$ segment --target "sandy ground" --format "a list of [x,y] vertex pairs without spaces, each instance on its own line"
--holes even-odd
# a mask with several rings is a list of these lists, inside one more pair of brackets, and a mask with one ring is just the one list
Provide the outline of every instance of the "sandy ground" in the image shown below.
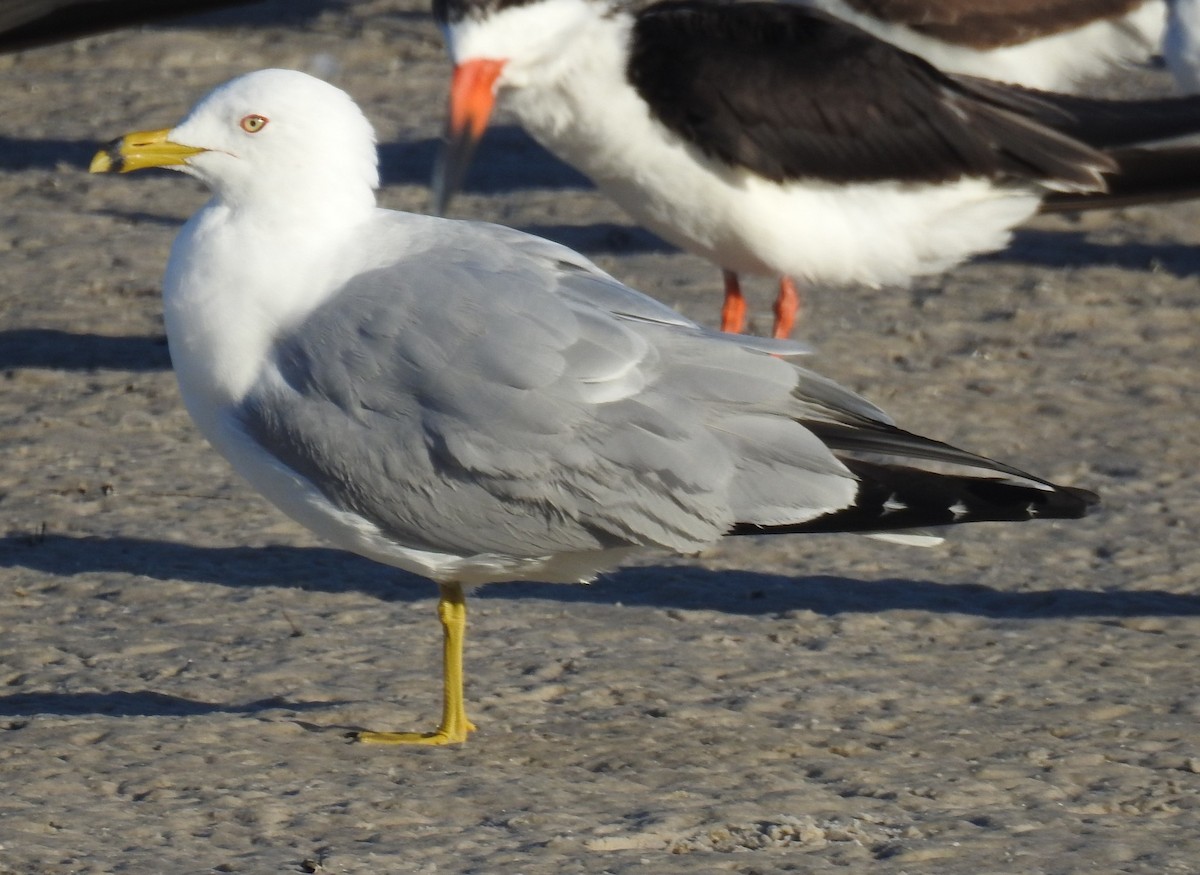
[[[964,527],[937,550],[901,548],[849,536],[741,540],[689,559],[657,557],[586,587],[498,584],[472,599],[467,694],[480,731],[460,749],[377,749],[345,742],[347,728],[430,728],[438,713],[439,639],[431,584],[322,547],[242,485],[193,429],[178,399],[160,324],[159,279],[176,226],[205,199],[196,183],[171,173],[92,178],[83,170],[97,143],[132,129],[167,126],[212,85],[259,66],[290,66],[325,74],[361,101],[381,133],[386,206],[423,209],[448,71],[438,33],[416,0],[363,2],[348,8],[281,2],[0,58],[0,297],[0,874],[228,872],[435,873],[1162,873],[1200,872],[1200,604],[1195,520],[1200,510],[1197,206],[1041,220],[1011,250],[914,289],[816,293],[804,333],[821,350],[816,366],[877,400],[906,426],[1104,494],[1104,510],[1084,522]],[[495,219],[571,243],[620,276],[707,322],[716,317],[718,276],[708,265],[660,245],[502,119],[485,144],[458,214]],[[768,324],[769,287],[754,288],[757,324]]]

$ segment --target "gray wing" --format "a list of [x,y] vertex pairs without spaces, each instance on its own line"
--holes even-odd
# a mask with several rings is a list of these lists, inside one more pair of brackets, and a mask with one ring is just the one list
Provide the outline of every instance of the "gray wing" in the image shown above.
[[270,366],[239,408],[242,425],[263,447],[310,480],[334,503],[362,515],[405,546],[467,555],[490,552],[521,556],[638,545],[692,551],[741,523],[772,525],[811,518],[852,503],[857,482],[799,417],[813,414],[831,422],[886,422],[875,408],[835,385],[766,352],[796,353],[804,347],[714,334],[602,273],[571,251],[491,226],[412,220],[403,228],[409,252],[396,263],[356,276],[298,327],[278,339]]

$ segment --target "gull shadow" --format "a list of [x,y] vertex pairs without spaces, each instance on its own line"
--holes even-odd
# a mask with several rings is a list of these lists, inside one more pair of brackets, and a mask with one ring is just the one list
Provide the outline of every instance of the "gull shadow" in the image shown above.
[[14,329],[0,332],[0,370],[35,368],[84,371],[119,370],[143,372],[169,370],[171,365],[165,336],[120,337],[75,333],[52,329]]
[[334,548],[311,548],[276,545],[259,547],[208,547],[129,537],[85,538],[37,534],[0,536],[0,568],[23,567],[59,576],[89,573],[128,574],[158,580],[174,580],[218,584],[235,588],[279,586],[326,592],[361,592],[381,600],[408,601],[437,596],[432,582]]
[[1108,266],[1132,271],[1153,272],[1164,271],[1176,277],[1186,277],[1200,274],[1200,247],[1183,243],[1134,243],[1106,244],[1090,240],[1088,231],[1048,231],[1027,229],[1016,231],[1011,245],[1006,249],[978,257],[978,261],[996,261],[1054,268],[1076,268],[1092,266]]
[[1147,616],[1200,616],[1200,597],[1161,591],[1094,591],[1064,588],[1015,593],[975,583],[948,583],[900,578],[864,580],[822,575],[792,577],[785,575],[743,571],[715,571],[689,566],[632,567],[603,577],[592,586],[572,587],[561,593],[549,584],[517,583],[481,590],[479,598],[535,598],[712,611],[750,615],[773,614],[790,611],[808,611],[827,616],[851,613],[881,613],[898,610],[974,616],[995,619],[1054,619]]
[[188,216],[182,216],[170,214],[154,213],[139,210],[134,211],[115,209],[102,209],[93,211],[93,215],[116,219],[133,225],[146,224],[159,225],[177,232],[187,220]]
[[380,184],[384,186],[401,185],[412,185],[426,187],[430,185],[437,155],[441,142],[439,138],[427,138],[422,140],[379,143],[377,147],[379,158]]
[[34,139],[0,135],[0,171],[18,171],[35,169],[52,170],[64,164],[85,169],[102,143],[94,140],[74,140],[50,138]]
[[[518,127],[502,126],[490,129],[468,174],[464,192],[491,195],[537,189],[565,190],[569,189],[588,190],[594,188],[588,179],[541,147]],[[636,225],[599,222],[588,224],[549,224],[520,227],[525,232],[557,242],[582,252],[616,254],[677,251],[650,232]],[[441,139],[427,139],[415,142],[383,144],[380,148],[382,182],[386,185],[404,185],[429,186]],[[449,217],[467,219],[472,218],[454,210],[452,205]],[[489,142],[493,148],[481,155]]]
[[[508,583],[484,588],[474,597],[492,600],[541,599],[566,603],[619,604],[758,615],[805,609],[823,615],[911,610],[1010,619],[1044,619],[1146,616],[1200,616],[1200,596],[1160,591],[1097,591],[1063,588],[1016,593],[974,583],[947,583],[899,578],[869,581],[821,575],[792,577],[748,571],[714,571],[697,566],[669,565],[629,568],[603,575],[595,584],[584,586],[524,583]],[[0,568],[21,567],[61,576],[85,573],[120,573],[160,580],[182,580],[236,587],[284,586],[323,592],[361,592],[386,601],[409,601],[434,598],[435,590],[429,581],[335,549],[291,546],[247,547],[206,547],[126,537],[102,538],[11,535],[0,539]]]
[[586,254],[610,254],[615,255],[632,254],[671,253],[680,251],[640,226],[602,222],[585,225],[542,225],[524,226],[518,230],[547,239]]
[[[488,129],[476,152],[464,183],[463,192],[491,195],[534,189],[569,190],[587,190],[593,188],[592,183],[582,174],[544,149],[517,125],[497,125]],[[386,185],[408,184],[426,186],[430,184],[438,153],[442,144],[441,138],[428,138],[422,140],[381,144],[379,148],[381,180]]]
[[340,700],[330,700],[307,702],[291,702],[279,696],[240,704],[202,702],[147,690],[125,691],[74,693],[21,693],[0,697],[0,718],[30,717],[41,714],[52,714],[58,716],[107,715],[121,717],[195,717],[221,713],[252,714],[278,709],[301,711],[328,709],[346,703]]

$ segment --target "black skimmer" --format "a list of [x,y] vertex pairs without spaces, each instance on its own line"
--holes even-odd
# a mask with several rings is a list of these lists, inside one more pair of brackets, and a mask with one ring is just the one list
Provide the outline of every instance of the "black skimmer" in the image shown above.
[[[727,278],[722,328],[740,331],[744,310],[736,274],[748,273],[782,277],[774,334],[787,336],[795,310],[791,279],[838,284],[905,284],[915,276],[942,272],[974,254],[1005,247],[1012,229],[1062,193],[1074,208],[1104,205],[1111,178],[1120,178],[1125,202],[1137,199],[1139,161],[1124,167],[1125,151],[1200,130],[1200,100],[1113,102],[1044,93],[941,72],[920,58],[818,11],[787,4],[670,0],[637,11],[607,0],[434,0],[454,64],[445,147],[434,181],[434,210],[441,213],[458,185],[498,96],[537,141],[583,173],[641,223],[665,239],[722,267]],[[1176,151],[1165,188],[1161,173],[1150,196],[1161,198],[1196,190],[1200,168],[1194,154]]]
[[168,167],[196,176],[213,190],[213,198],[179,231],[163,285],[165,325],[183,400],[200,430],[249,482],[290,516],[341,548],[437,581],[444,634],[444,719],[435,733],[359,733],[367,743],[463,743],[472,729],[462,698],[466,589],[508,579],[582,583],[641,550],[693,552],[727,535],[852,531],[929,544],[911,528],[956,523],[1083,517],[1097,497],[901,430],[871,403],[794,362],[803,344],[714,333],[623,284],[566,247],[506,228],[395,212],[376,207],[377,163],[372,126],[347,94],[300,72],[266,69],[218,87],[172,129],[126,135],[95,155],[93,173]]
[[1000,3],[977,0],[791,0],[800,4],[827,12],[923,58],[944,71],[981,77],[1048,91],[1074,91],[1122,65],[1145,62],[1159,49],[1167,7],[1164,0],[1004,0]]
[[98,32],[227,7],[255,3],[263,0],[8,0],[0,9],[0,51],[15,51],[76,38]]

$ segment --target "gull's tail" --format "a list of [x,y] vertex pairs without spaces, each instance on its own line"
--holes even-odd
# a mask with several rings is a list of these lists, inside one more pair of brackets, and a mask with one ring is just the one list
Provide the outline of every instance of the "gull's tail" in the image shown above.
[[859,488],[852,505],[806,521],[776,525],[737,523],[728,534],[811,533],[854,532],[876,534],[975,522],[1081,518],[1099,503],[1099,495],[1081,488],[1057,485],[998,462],[882,424],[864,430],[836,424],[805,422],[859,479]]

